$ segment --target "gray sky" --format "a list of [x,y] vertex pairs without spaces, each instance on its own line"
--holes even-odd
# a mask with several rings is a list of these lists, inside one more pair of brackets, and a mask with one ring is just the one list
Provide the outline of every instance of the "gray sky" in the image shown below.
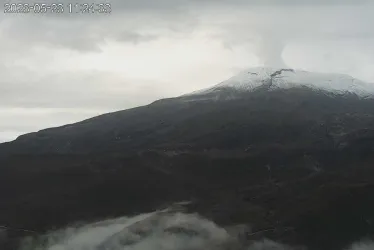
[[[374,1],[356,0],[121,0],[111,0],[112,14],[5,14],[1,4],[0,28],[0,142],[14,139],[21,134],[77,121],[103,113],[146,104],[157,99],[179,95],[216,84],[245,68],[257,66],[285,66],[313,71],[345,73],[370,82],[374,82]],[[23,1],[31,4],[35,1]],[[43,1],[53,3],[57,1]]]

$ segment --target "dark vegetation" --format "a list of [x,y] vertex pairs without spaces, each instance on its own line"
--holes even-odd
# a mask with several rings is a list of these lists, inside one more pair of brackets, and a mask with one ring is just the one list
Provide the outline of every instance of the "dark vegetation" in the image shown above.
[[[354,95],[334,95],[301,88],[297,89],[270,91],[260,90],[245,94],[224,90],[213,93],[215,101],[208,100],[213,96],[185,97],[161,100],[146,106],[100,116],[75,124],[25,135],[10,143],[0,144],[0,225],[31,230],[41,232],[79,221],[88,221],[117,216],[150,211],[175,201],[192,200],[191,211],[196,211],[223,225],[251,223],[256,231],[265,231],[249,237],[255,238],[268,237],[288,243],[305,244],[313,249],[326,250],[341,249],[354,241],[374,234],[374,110],[374,99],[361,99]],[[8,230],[7,240],[3,242],[10,250],[18,237],[31,233]]]

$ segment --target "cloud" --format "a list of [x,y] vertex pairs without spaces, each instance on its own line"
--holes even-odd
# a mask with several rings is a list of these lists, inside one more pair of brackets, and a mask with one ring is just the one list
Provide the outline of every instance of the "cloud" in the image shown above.
[[[163,212],[158,211],[153,213],[139,215],[132,217],[125,217],[102,221],[95,223],[78,226],[52,232],[39,238],[27,238],[24,240],[20,250],[66,250],[70,249],[81,250],[88,249],[129,250],[202,250],[209,249],[222,250],[226,249],[239,250],[243,249],[252,250],[305,250],[308,248],[301,246],[292,246],[265,239],[250,242],[243,236],[250,232],[247,227],[237,227],[238,230],[232,230],[219,226],[213,222],[196,214],[191,214]],[[355,243],[347,249],[352,250],[368,250],[373,249],[374,243],[369,241]]]
[[[124,1],[118,0],[111,0],[110,2],[112,6],[113,11],[119,11],[148,10],[159,11],[172,10],[174,11],[182,8],[186,8],[192,6],[198,6],[204,4],[208,4],[215,5],[219,4],[234,5],[239,5],[241,4],[250,6],[255,5],[263,5],[267,6],[271,5],[276,6],[301,5],[345,5],[355,5],[369,3],[371,0],[159,0],[155,1],[141,0],[128,0]],[[77,0],[76,3],[87,3],[83,0]],[[96,0],[90,2],[101,3],[103,1]],[[54,3],[54,1],[50,0],[45,1]]]
[[0,107],[38,108],[53,108],[57,109],[62,108],[97,109],[105,110],[122,109],[147,104],[157,99],[169,97],[183,93],[178,85],[170,86],[166,83],[142,79],[133,79],[115,74],[115,71],[83,70],[76,71],[62,70],[56,73],[52,72],[39,75],[32,70],[22,67],[15,67],[14,65],[13,69],[26,75],[29,73],[31,77],[20,77],[19,74],[14,74],[0,70],[3,79],[0,82]]
[[140,34],[135,32],[129,31],[124,31],[117,37],[118,41],[129,42],[133,42],[131,43],[137,44],[141,42],[146,42],[151,41],[155,39],[157,39],[158,36],[157,35],[145,34]]
[[[351,42],[352,47],[349,48],[355,51],[360,50],[366,53],[371,53],[373,46],[373,38],[374,33],[372,30],[371,25],[374,21],[372,13],[374,9],[373,3],[368,3],[364,5],[357,4],[348,7],[343,5],[335,6],[325,6],[315,5],[308,7],[297,5],[290,6],[287,8],[279,8],[274,6],[260,7],[248,9],[233,8],[226,12],[220,12],[220,19],[224,20],[216,26],[217,30],[215,36],[223,41],[226,46],[231,48],[239,44],[248,44],[248,49],[252,48],[259,57],[262,63],[269,66],[278,66],[285,65],[282,56],[285,48],[290,44],[296,44],[333,43]],[[366,43],[365,48],[361,47],[360,43]],[[309,60],[306,57],[304,61]]]
[[365,241],[357,242],[353,244],[352,245],[349,249],[350,250],[370,250],[374,248],[374,242],[367,240]]
[[[369,29],[373,19],[366,6],[372,2],[364,0],[330,0],[326,1],[298,0],[252,0],[248,1],[240,0],[222,0],[218,1],[208,0],[203,1],[167,0],[150,1],[146,0],[132,0],[122,1],[116,0],[111,2],[113,13],[109,15],[91,14],[51,14],[47,15],[35,14],[4,15],[1,24],[1,35],[16,41],[28,40],[28,47],[35,45],[40,45],[60,47],[64,47],[81,51],[100,51],[100,45],[104,45],[107,39],[113,39],[123,42],[137,43],[150,41],[161,36],[171,35],[176,32],[182,33],[191,32],[200,27],[201,22],[214,22],[216,21],[206,17],[206,11],[227,10],[223,15],[231,15],[235,18],[235,13],[239,10],[252,18],[245,18],[234,24],[237,28],[242,24],[256,28],[256,30],[267,29],[267,33],[279,33],[282,28],[284,35],[291,39],[295,36],[308,35],[313,35],[313,28],[325,29],[326,36],[330,32],[337,36],[372,36],[373,32]],[[346,4],[351,5],[345,10],[341,10]],[[305,16],[297,15],[309,11]],[[357,16],[361,10],[364,15]],[[218,19],[222,17],[218,15],[213,19]],[[347,22],[346,16],[349,16],[349,22]],[[320,21],[315,23],[315,17]],[[320,10],[321,6],[327,10]],[[285,22],[286,26],[279,26]],[[266,40],[273,38],[266,36]],[[80,0],[79,4],[85,2]]]
[[[21,250],[53,250],[57,249],[64,250],[72,249],[81,250],[87,249],[134,250],[193,250],[214,249],[218,250],[229,249],[237,250],[245,248],[239,237],[248,231],[246,227],[242,227],[238,230],[227,230],[217,225],[213,222],[195,214],[169,213],[164,211],[141,215],[130,218],[123,217],[121,218],[103,221],[78,227],[73,227],[58,231],[53,232],[38,239],[29,238],[24,240]],[[247,250],[260,250],[264,249],[285,250],[291,250],[294,249],[285,245],[268,240],[253,243]],[[43,245],[38,242],[43,240],[48,243]]]

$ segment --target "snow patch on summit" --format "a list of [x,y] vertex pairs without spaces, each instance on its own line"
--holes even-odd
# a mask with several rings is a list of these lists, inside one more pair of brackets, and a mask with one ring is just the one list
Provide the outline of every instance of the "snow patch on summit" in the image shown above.
[[243,71],[235,76],[212,87],[191,93],[185,96],[210,94],[223,89],[232,89],[240,91],[252,91],[260,87],[264,87],[269,90],[280,89],[288,89],[298,87],[308,87],[312,89],[330,92],[337,94],[352,93],[362,97],[370,97],[374,95],[374,84],[365,82],[354,78],[348,75],[327,73],[317,73],[300,70],[276,68],[267,68],[259,67]]

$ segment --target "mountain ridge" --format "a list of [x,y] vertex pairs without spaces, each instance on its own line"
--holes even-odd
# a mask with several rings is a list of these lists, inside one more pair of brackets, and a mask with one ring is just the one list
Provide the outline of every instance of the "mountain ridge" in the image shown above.
[[[354,94],[344,95],[327,95],[323,92],[313,91],[309,88],[277,89],[270,91],[259,89],[254,91],[234,93],[234,98],[230,98],[231,92],[224,91],[219,93],[226,98],[217,98],[224,101],[216,102],[209,98],[197,102],[193,96],[191,101],[187,101],[192,97],[185,97],[161,100],[148,105],[98,116],[76,123],[55,128],[51,128],[20,136],[15,141],[0,145],[0,156],[5,151],[29,153],[34,152],[44,153],[53,152],[57,153],[103,151],[139,149],[158,147],[157,145],[171,142],[177,144],[195,144],[201,147],[213,147],[214,143],[203,143],[205,135],[217,133],[222,134],[242,132],[248,134],[248,144],[256,137],[255,132],[249,133],[246,129],[256,131],[260,130],[259,124],[264,123],[271,130],[284,123],[291,127],[299,123],[309,126],[315,123],[330,124],[329,116],[334,115],[350,123],[356,123],[344,133],[347,133],[360,123],[364,124],[370,121],[372,116],[370,107],[374,104],[374,99],[363,99]],[[316,124],[311,129],[324,133]],[[354,115],[355,111],[366,115],[358,118]],[[187,125],[198,126],[196,132],[190,129]],[[287,117],[292,117],[292,113],[299,115],[286,122]],[[234,128],[231,124],[239,124],[243,126]],[[312,136],[305,132],[301,132],[307,137]],[[264,142],[269,139],[255,139]],[[274,133],[274,143],[278,140]],[[226,129],[232,127],[233,131],[230,132]],[[359,125],[363,129],[368,127]],[[222,113],[227,117],[221,117]],[[216,120],[217,124],[211,122]],[[309,117],[304,116],[309,113]],[[217,126],[222,123],[221,127]]]
[[[354,78],[348,75],[340,74],[315,73],[301,70],[286,68],[256,67],[243,70],[238,74],[214,86],[175,97],[157,100],[147,105],[137,107],[126,110],[131,110],[154,105],[168,104],[181,101],[184,102],[209,101],[216,100],[228,100],[242,98],[246,93],[260,90],[269,91],[297,88],[307,88],[311,90],[318,91],[328,95],[338,96],[351,95],[356,95],[362,98],[374,98],[374,84],[368,83]],[[111,115],[115,115],[125,110],[107,113],[75,123],[69,124],[56,127],[43,129],[39,131],[18,136],[14,141],[19,140],[37,133],[42,133],[52,129],[65,129],[76,124],[84,123],[96,117],[103,117]],[[330,83],[329,87],[324,88],[321,86],[325,83]],[[1,143],[0,145],[10,144],[13,141]],[[344,83],[342,86],[338,86],[341,82],[342,79]],[[318,84],[315,84],[316,77],[319,81]]]
[[312,89],[330,92],[337,94],[352,93],[356,94],[362,97],[373,97],[374,93],[374,84],[368,83],[357,79],[345,74],[327,73],[319,73],[302,70],[287,68],[256,67],[244,70],[232,77],[212,87],[190,93],[182,96],[201,95],[208,94],[226,88],[242,91],[252,91],[262,87],[271,90],[280,88],[285,89],[299,87],[308,87]]

